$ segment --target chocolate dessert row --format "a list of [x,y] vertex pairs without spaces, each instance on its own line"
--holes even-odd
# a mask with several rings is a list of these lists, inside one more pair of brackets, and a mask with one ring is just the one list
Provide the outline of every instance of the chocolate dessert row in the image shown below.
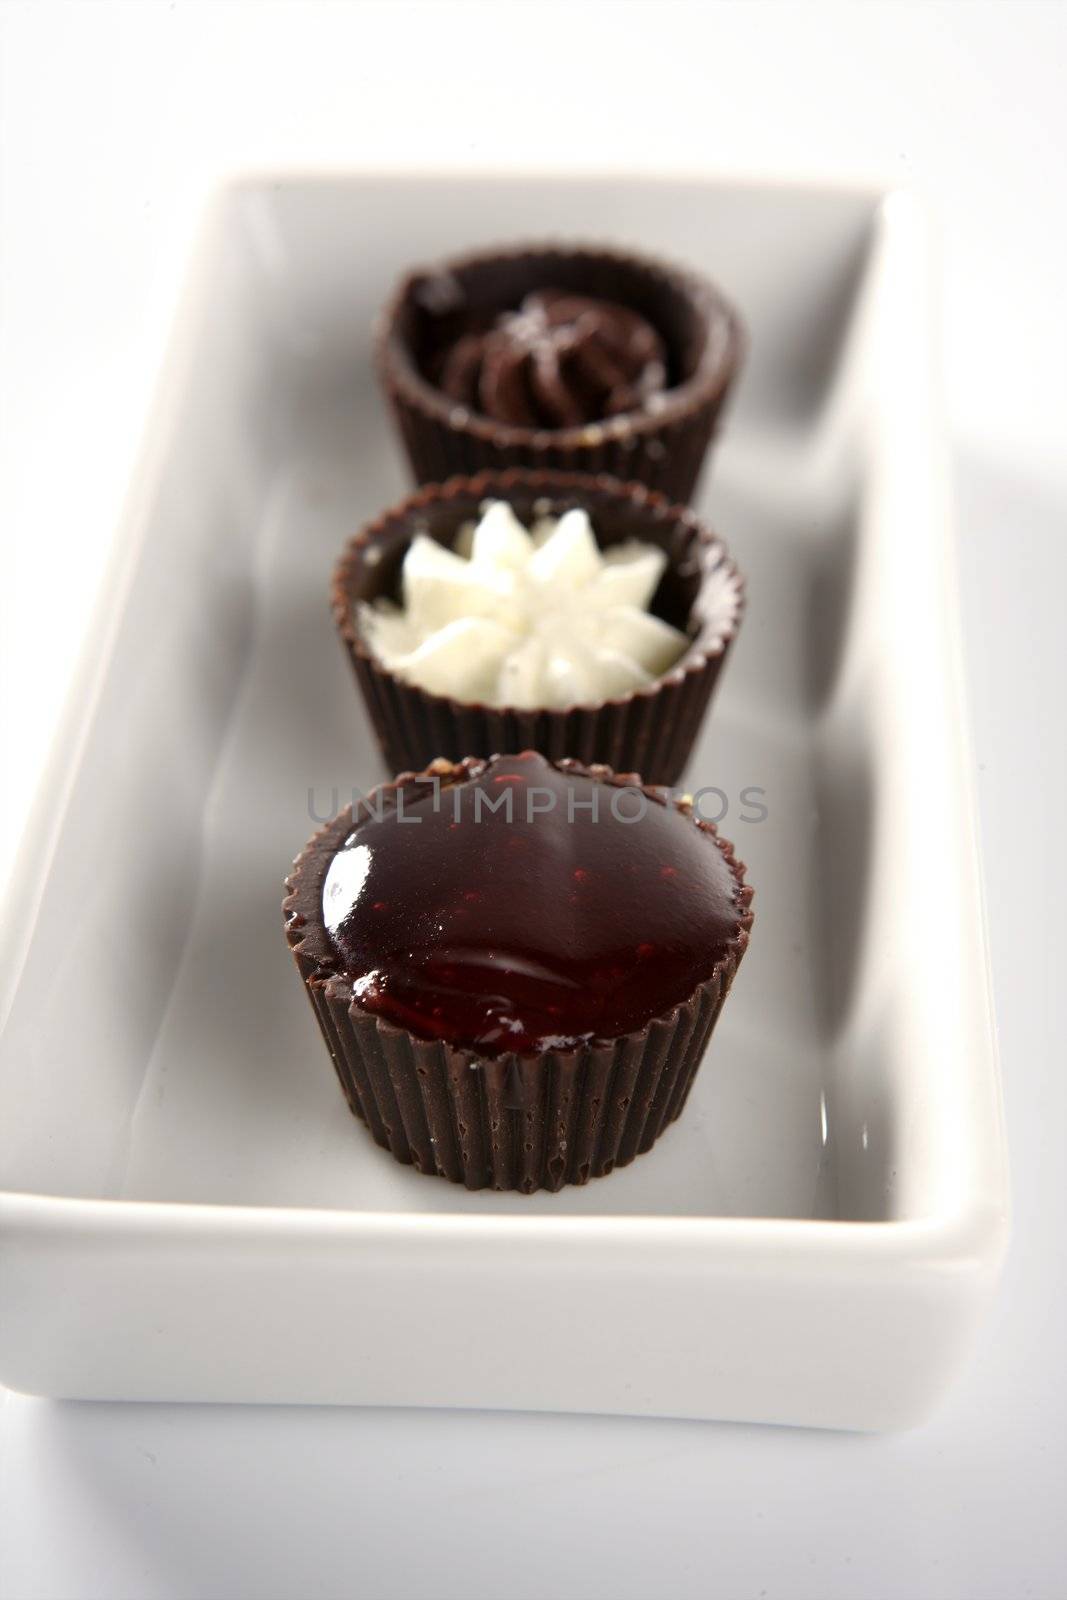
[[648,1149],[680,1113],[749,937],[752,893],[731,848],[685,799],[667,792],[684,770],[743,615],[744,581],[721,541],[686,507],[744,348],[739,319],[716,289],[691,273],[619,251],[551,246],[481,253],[406,275],[387,306],[378,338],[378,371],[420,488],[364,525],[339,555],[330,592],[333,616],[391,779],[319,830],[297,859],[286,885],[285,932],[350,1109],[397,1160],[474,1188],[552,1189],[604,1175]]

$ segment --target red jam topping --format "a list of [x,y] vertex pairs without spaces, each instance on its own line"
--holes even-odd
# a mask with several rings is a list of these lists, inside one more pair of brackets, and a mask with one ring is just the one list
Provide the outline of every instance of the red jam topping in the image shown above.
[[322,892],[326,930],[361,1005],[417,1035],[475,1049],[484,1056],[567,1048],[585,1038],[617,1038],[684,1001],[711,972],[739,931],[738,883],[721,849],[691,818],[631,787],[612,786],[555,767],[536,753],[490,759],[470,775],[406,788],[400,809],[385,809],[360,821],[330,865]]

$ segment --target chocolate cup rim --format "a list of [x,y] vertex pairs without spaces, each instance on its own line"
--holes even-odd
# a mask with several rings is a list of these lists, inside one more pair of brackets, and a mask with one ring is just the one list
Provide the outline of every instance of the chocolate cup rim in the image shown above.
[[[651,435],[723,399],[742,365],[748,342],[744,323],[733,305],[710,279],[657,257],[604,245],[546,240],[470,252],[409,270],[400,280],[380,314],[375,343],[376,364],[385,387],[396,391],[407,402],[457,434],[472,436],[492,445],[538,451],[578,448]],[[416,284],[428,276],[454,274],[471,267],[498,262],[511,263],[532,255],[634,266],[661,280],[693,304],[709,328],[714,314],[722,319],[727,335],[721,351],[705,353],[692,377],[661,392],[656,408],[631,411],[564,428],[535,428],[498,422],[447,396],[419,372],[412,349],[398,332],[399,314]]]
[[731,982],[750,941],[754,888],[745,881],[746,866],[737,856],[732,842],[721,836],[713,823],[694,815],[690,800],[667,795],[661,786],[646,784],[636,773],[617,773],[605,764],[586,764],[567,757],[551,764],[559,770],[615,787],[636,788],[655,804],[672,805],[702,831],[721,852],[737,887],[737,930],[710,971],[682,1000],[646,1019],[639,1027],[617,1035],[586,1037],[565,1048],[508,1051],[492,1057],[472,1046],[426,1037],[360,1006],[351,983],[330,943],[322,914],[322,884],[336,850],[328,855],[321,847],[335,835],[338,849],[357,823],[364,808],[376,807],[378,797],[409,789],[413,784],[460,773],[468,777],[499,757],[467,757],[455,762],[441,757],[420,771],[407,771],[375,787],[354,807],[350,804],[315,832],[295,859],[287,877],[282,907],[287,941],[296,959],[313,962],[313,970],[304,974],[305,986],[323,985],[327,998],[345,1000],[384,1035],[407,1037],[423,1043],[441,1044],[473,1065],[510,1059],[535,1060],[548,1056],[573,1057],[590,1048],[644,1038],[655,1025],[672,1021],[701,994],[728,974]]
[[[737,637],[746,609],[746,581],[723,540],[689,508],[638,481],[624,481],[613,476],[558,469],[514,468],[487,469],[471,476],[457,475],[439,483],[425,484],[384,511],[347,540],[333,568],[330,591],[332,616],[343,642],[354,655],[367,662],[378,674],[448,709],[451,715],[474,712],[567,718],[577,713],[622,707],[657,696],[665,686],[702,674],[710,661],[721,659]],[[347,576],[363,561],[365,551],[391,528],[426,507],[467,496],[482,500],[518,487],[548,499],[592,489],[625,502],[631,507],[652,509],[661,519],[684,523],[699,542],[720,555],[714,570],[732,576],[736,600],[732,619],[716,639],[703,646],[693,639],[680,658],[650,683],[598,701],[572,703],[564,707],[532,707],[494,706],[485,701],[461,700],[429,690],[397,675],[369,646],[355,625],[353,614],[355,599]],[[701,581],[701,590],[709,579],[706,573]]]

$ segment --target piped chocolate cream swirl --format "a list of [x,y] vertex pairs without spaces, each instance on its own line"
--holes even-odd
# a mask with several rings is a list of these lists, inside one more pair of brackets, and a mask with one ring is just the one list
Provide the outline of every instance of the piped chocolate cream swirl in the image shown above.
[[441,389],[453,400],[496,421],[513,426],[554,429],[580,426],[644,408],[668,383],[667,352],[658,331],[640,314],[615,302],[548,287],[525,295],[517,311],[502,312],[488,329],[463,333],[445,352],[438,381]]

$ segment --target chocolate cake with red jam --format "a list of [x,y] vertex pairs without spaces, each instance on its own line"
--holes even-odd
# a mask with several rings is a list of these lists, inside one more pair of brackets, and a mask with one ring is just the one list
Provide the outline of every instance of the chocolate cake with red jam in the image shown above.
[[644,483],[683,503],[691,499],[703,460],[743,356],[744,338],[739,316],[714,286],[692,272],[627,252],[579,246],[536,245],[474,254],[408,273],[383,312],[378,352],[380,376],[418,483],[441,482],[455,474],[515,465],[606,473]]
[[294,864],[284,905],[287,935],[351,1109],[398,1160],[475,1188],[551,1190],[606,1174],[648,1149],[681,1111],[749,937],[752,893],[730,846],[681,802],[631,776],[529,753],[435,764],[374,791],[321,829]]

